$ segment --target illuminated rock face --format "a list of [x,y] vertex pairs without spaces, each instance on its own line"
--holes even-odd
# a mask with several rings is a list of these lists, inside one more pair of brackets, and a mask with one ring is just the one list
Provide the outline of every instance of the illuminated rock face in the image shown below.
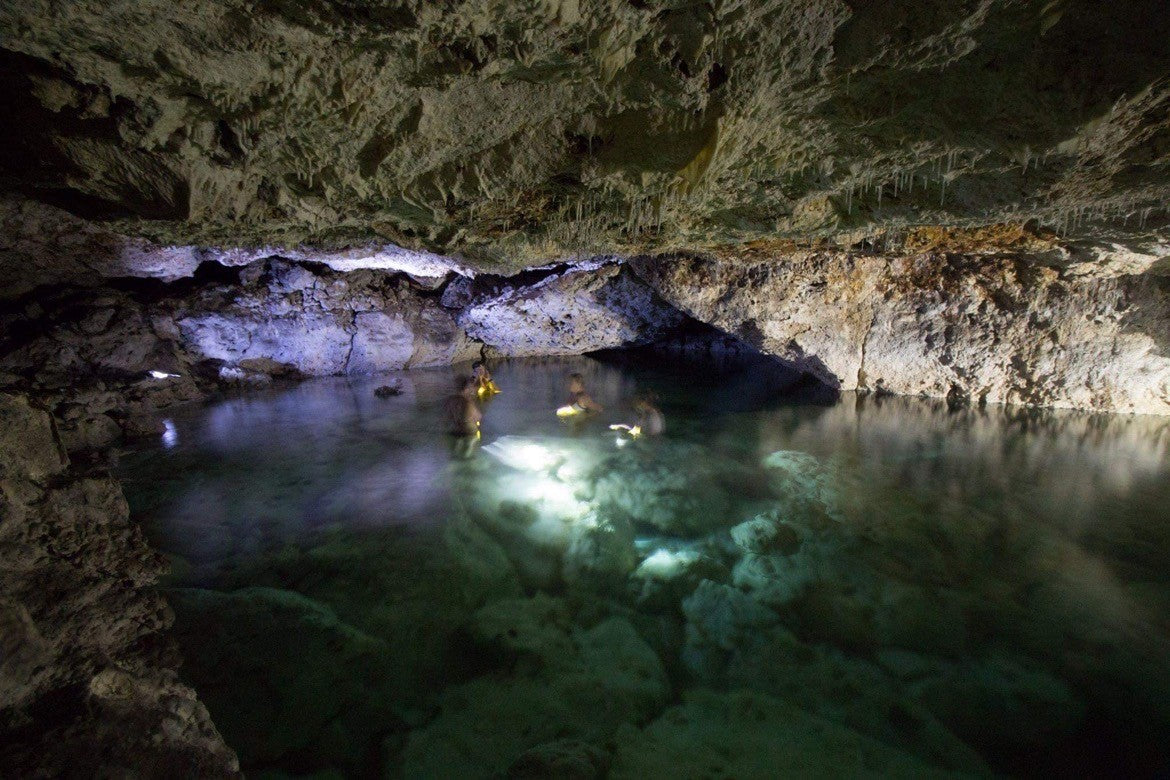
[[433,284],[380,270],[337,272],[318,264],[271,257],[236,269],[203,266],[195,277],[168,285],[152,282],[101,288],[57,286],[14,300],[0,317],[0,386],[15,385],[34,393],[59,416],[63,440],[71,451],[101,449],[120,439],[121,432],[156,433],[155,410],[198,398],[215,389],[267,385],[274,379],[327,375],[360,375],[471,361],[482,356],[573,354],[652,341],[675,330],[685,318],[627,270],[614,263],[525,274],[523,278],[503,279],[452,275]]
[[510,356],[577,354],[601,349],[647,343],[662,337],[681,324],[685,318],[677,310],[661,301],[653,291],[615,261],[596,268],[570,269],[529,285],[504,282],[502,288],[471,301],[457,316],[457,320],[470,336],[490,345],[495,353]]
[[131,524],[120,486],[106,474],[81,473],[71,468],[49,414],[19,396],[0,394],[0,493],[3,497],[3,520],[0,531],[0,730],[7,735],[0,749],[0,774],[13,777],[106,774],[236,776],[239,768],[233,752],[226,747],[194,692],[177,680],[177,651],[160,634],[169,627],[174,616],[153,585],[166,570],[165,559],[148,547],[139,528]]
[[1019,3],[1002,0],[863,3],[825,0],[709,4],[580,0],[492,5],[393,0],[259,4],[237,0],[139,0],[112,5],[29,0],[0,10],[0,90],[9,112],[0,139],[2,173],[20,191],[86,216],[115,219],[119,230],[179,246],[372,245],[389,243],[463,254],[486,267],[526,265],[577,252],[629,251],[632,246],[704,246],[783,234],[803,237],[885,225],[990,221],[1021,213],[1078,233],[1164,219],[1170,26],[1163,1]]
[[633,260],[635,271],[669,301],[701,321],[706,321],[844,390],[857,389],[965,400],[1159,414],[1170,414],[1170,359],[1164,353],[1170,328],[1170,298],[1165,277],[1154,266],[1103,273],[1095,263],[1044,265],[1013,254],[963,255],[932,253],[893,256],[834,252],[795,252],[779,256],[734,258],[648,257]]

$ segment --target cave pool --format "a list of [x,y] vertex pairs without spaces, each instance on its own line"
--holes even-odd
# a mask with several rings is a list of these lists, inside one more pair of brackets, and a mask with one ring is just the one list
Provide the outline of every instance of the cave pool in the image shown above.
[[[456,369],[403,371],[401,395],[382,399],[372,393],[387,377],[320,379],[182,409],[171,416],[163,439],[123,454],[118,468],[132,512],[174,568],[164,588],[174,610],[183,670],[251,777],[703,777],[1011,775],[1160,775],[1170,763],[1170,418],[954,407],[935,401],[847,394],[835,401],[775,392],[754,369],[682,361],[578,358],[502,361],[493,371],[503,393],[488,402],[478,451],[461,458],[441,431],[440,414]],[[630,420],[629,398],[640,385],[658,390],[668,425],[662,440],[620,442],[606,424]],[[578,428],[556,419],[568,371],[580,371],[606,412]]]

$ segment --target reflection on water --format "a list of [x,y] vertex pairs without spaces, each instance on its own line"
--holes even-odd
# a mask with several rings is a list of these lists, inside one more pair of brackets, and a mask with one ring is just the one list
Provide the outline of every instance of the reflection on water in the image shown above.
[[[378,400],[372,381],[323,380],[176,414],[166,442],[123,459],[130,506],[176,563],[171,596],[189,676],[249,771],[415,777],[532,776],[758,776],[859,773],[1157,774],[1170,768],[1164,739],[1170,725],[1169,419],[946,408],[930,401],[846,397],[831,406],[792,404],[760,393],[755,371],[603,363],[583,358],[504,363],[494,373],[503,393],[488,402],[479,451],[462,460],[438,432],[452,370],[403,373],[403,395]],[[620,445],[607,423],[630,421],[629,398],[640,384],[659,390],[668,422],[664,439]],[[606,412],[580,426],[557,421],[567,371],[579,371]]]

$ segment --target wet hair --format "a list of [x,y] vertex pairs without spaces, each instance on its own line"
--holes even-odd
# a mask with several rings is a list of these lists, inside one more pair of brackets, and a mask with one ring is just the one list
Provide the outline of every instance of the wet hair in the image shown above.
[[634,402],[643,402],[653,406],[657,406],[659,399],[658,393],[651,389],[647,388],[641,388],[634,393]]
[[571,381],[575,380],[581,382],[583,385],[584,381],[584,378],[582,374],[577,372],[569,373],[568,379]]
[[472,369],[473,371],[477,368],[486,366],[483,360],[479,360],[472,362]]

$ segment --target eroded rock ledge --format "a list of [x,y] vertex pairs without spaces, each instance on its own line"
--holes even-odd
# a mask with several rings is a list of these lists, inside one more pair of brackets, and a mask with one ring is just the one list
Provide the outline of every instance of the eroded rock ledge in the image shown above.
[[50,415],[19,396],[0,394],[0,775],[7,777],[115,776],[190,777],[229,777],[239,775],[236,756],[224,743],[194,691],[177,680],[178,650],[163,634],[173,622],[173,613],[153,586],[166,567],[164,559],[148,547],[139,528],[130,522],[126,504],[117,482],[104,472],[86,473],[70,465]]
[[725,256],[646,256],[633,259],[630,266],[668,301],[694,317],[740,337],[839,388],[1015,404],[1157,414],[1170,414],[1170,278],[1160,274],[1159,264],[1109,273],[1096,263],[1043,264],[1025,255],[927,253],[898,255],[805,251],[784,254]]

